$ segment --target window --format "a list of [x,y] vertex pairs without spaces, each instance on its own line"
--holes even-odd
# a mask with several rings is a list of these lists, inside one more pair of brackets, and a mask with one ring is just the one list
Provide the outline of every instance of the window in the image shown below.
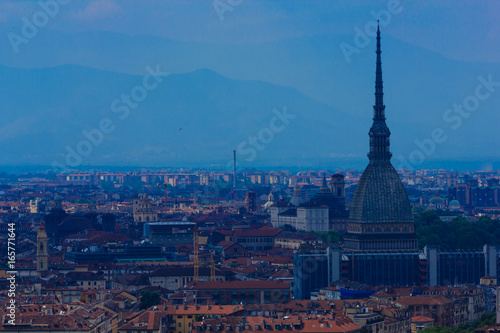
[[182,327],[182,323],[180,321],[178,324],[178,327]]

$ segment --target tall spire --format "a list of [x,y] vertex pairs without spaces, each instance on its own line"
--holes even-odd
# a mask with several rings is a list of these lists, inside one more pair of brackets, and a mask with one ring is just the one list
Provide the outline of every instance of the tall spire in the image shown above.
[[376,55],[377,53],[376,68],[375,95],[375,99],[373,123],[369,133],[370,139],[370,151],[368,155],[370,161],[389,161],[392,155],[390,152],[390,131],[385,122],[385,106],[383,103],[383,90],[382,69],[381,56],[380,29],[378,25],[377,30],[377,44]]
[[385,120],[385,107],[383,103],[383,85],[382,74],[381,53],[380,33],[380,29],[378,25],[377,30],[377,47],[376,54],[377,54],[376,69],[375,95],[374,118]]
[[324,173],[323,175],[323,179],[321,189],[320,187],[320,192],[330,192],[330,188],[329,190],[326,179],[326,175]]

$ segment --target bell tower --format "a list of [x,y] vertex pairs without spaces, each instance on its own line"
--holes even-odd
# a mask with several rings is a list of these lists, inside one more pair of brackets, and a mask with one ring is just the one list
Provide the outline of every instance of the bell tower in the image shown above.
[[336,197],[343,198],[345,197],[345,185],[344,176],[340,174],[336,174],[331,176],[331,182],[332,192]]
[[36,258],[37,266],[37,272],[47,271],[48,269],[48,263],[47,240],[47,236],[44,224],[42,219],[42,221],[38,231],[37,238],[37,254]]

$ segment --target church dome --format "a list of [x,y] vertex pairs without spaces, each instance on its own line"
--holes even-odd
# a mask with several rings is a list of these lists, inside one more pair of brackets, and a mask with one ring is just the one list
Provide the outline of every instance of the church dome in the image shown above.
[[293,196],[292,197],[290,201],[290,204],[296,206],[296,207],[304,203],[304,201],[301,196],[300,192],[300,188],[297,184],[294,188]]
[[450,200],[449,206],[460,206],[460,204],[458,200],[452,200],[451,202]]
[[435,196],[431,198],[429,202],[430,202],[430,203],[435,205],[444,204],[444,199],[442,197],[438,196]]
[[349,219],[351,222],[364,223],[390,223],[413,222],[410,203],[406,192],[402,182],[396,171],[390,163],[385,161],[371,161],[363,173],[357,186],[350,206],[350,214]]

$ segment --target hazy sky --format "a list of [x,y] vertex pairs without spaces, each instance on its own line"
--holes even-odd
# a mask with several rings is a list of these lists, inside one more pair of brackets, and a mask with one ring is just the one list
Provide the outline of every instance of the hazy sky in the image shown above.
[[[60,11],[49,22],[44,30],[56,29],[65,32],[73,32],[93,30],[102,30],[134,35],[148,35],[164,37],[176,40],[227,43],[255,43],[323,33],[339,33],[352,34],[356,26],[362,27],[372,19],[371,11],[386,10],[391,1],[341,1],[283,0],[279,1],[233,0],[87,0],[63,0],[70,2],[60,6]],[[403,9],[398,15],[392,15],[390,24],[385,27],[384,32],[406,42],[432,50],[450,58],[467,61],[499,62],[500,48],[498,41],[500,26],[498,15],[500,11],[500,2],[488,0],[432,1],[401,0],[399,6]],[[22,17],[29,18],[40,9],[39,1],[19,0],[1,0],[0,5],[0,31],[4,36],[9,32],[19,32],[23,24]],[[216,5],[224,11],[222,15],[217,14]],[[45,3],[57,0],[41,0]]]
[[[74,147],[85,139],[81,130],[91,128],[110,112],[109,102],[128,89],[124,81],[134,78],[114,74],[147,75],[146,66],[161,66],[165,73],[184,74],[189,83],[173,97],[184,96],[178,104],[166,98],[167,91],[150,98],[141,109],[155,119],[169,116],[177,138],[181,133],[192,140],[181,151],[190,156],[198,154],[190,147],[213,137],[203,123],[198,130],[194,121],[180,123],[186,110],[177,105],[189,106],[194,118],[234,109],[231,103],[239,102],[238,114],[255,120],[250,126],[246,121],[233,120],[230,127],[239,131],[210,144],[229,152],[265,121],[266,114],[256,118],[256,109],[272,110],[300,97],[290,90],[281,91],[282,103],[274,93],[264,104],[260,90],[242,89],[249,80],[256,88],[261,82],[292,88],[314,100],[290,106],[291,112],[311,113],[320,109],[315,102],[323,103],[331,107],[316,118],[331,117],[328,124],[335,126],[345,120],[350,132],[344,135],[325,129],[324,136],[342,143],[328,146],[313,156],[339,156],[352,153],[365,159],[368,141],[367,134],[372,112],[375,51],[374,34],[361,47],[357,37],[360,31],[367,32],[380,19],[382,34],[385,97],[396,155],[409,159],[416,150],[432,151],[424,159],[456,158],[499,159],[500,138],[494,135],[499,119],[500,88],[500,21],[500,1],[459,0],[455,1],[433,0],[321,0],[0,0],[0,69],[5,88],[0,97],[7,112],[0,113],[0,149],[11,148],[12,161],[16,159],[19,151],[27,151],[25,160],[33,163],[62,156],[67,145]],[[461,113],[454,107],[473,100],[478,84],[483,84],[492,97],[478,100],[473,114]],[[100,164],[123,138],[116,134],[107,136],[100,152],[89,156]],[[434,130],[443,128],[448,140],[432,149],[420,148]],[[137,143],[135,160],[144,160],[142,154],[157,139],[149,139],[149,129],[154,123],[144,123],[144,143]],[[230,87],[246,93],[232,95],[228,98],[209,99]],[[280,145],[272,143],[260,157],[272,160]],[[177,145],[186,141],[172,139],[175,148],[165,148],[166,155],[177,157]],[[346,55],[342,47],[345,43],[359,47],[355,56]],[[208,69],[233,82],[225,81],[207,72],[186,75],[200,69]],[[301,152],[309,152],[313,144],[305,134]],[[96,70],[108,72],[99,74],[110,80],[109,84],[97,79]],[[306,133],[317,124],[308,126],[295,129],[296,133]],[[118,163],[129,156],[117,150],[115,155]],[[58,85],[58,89],[44,92],[47,82]],[[55,132],[62,136],[42,145]],[[45,147],[53,148],[52,156],[46,158]],[[158,140],[165,139],[163,128],[157,132]],[[170,112],[164,112],[164,105],[173,102]],[[292,138],[291,134],[282,134],[283,143]],[[228,122],[214,121],[214,126],[224,126]],[[201,82],[207,83],[198,90],[192,90]],[[159,150],[168,145],[158,143]],[[203,100],[204,108],[196,107]],[[40,149],[33,146],[34,142],[41,145]],[[193,134],[187,135],[189,125]],[[56,66],[77,65],[62,68]]]

